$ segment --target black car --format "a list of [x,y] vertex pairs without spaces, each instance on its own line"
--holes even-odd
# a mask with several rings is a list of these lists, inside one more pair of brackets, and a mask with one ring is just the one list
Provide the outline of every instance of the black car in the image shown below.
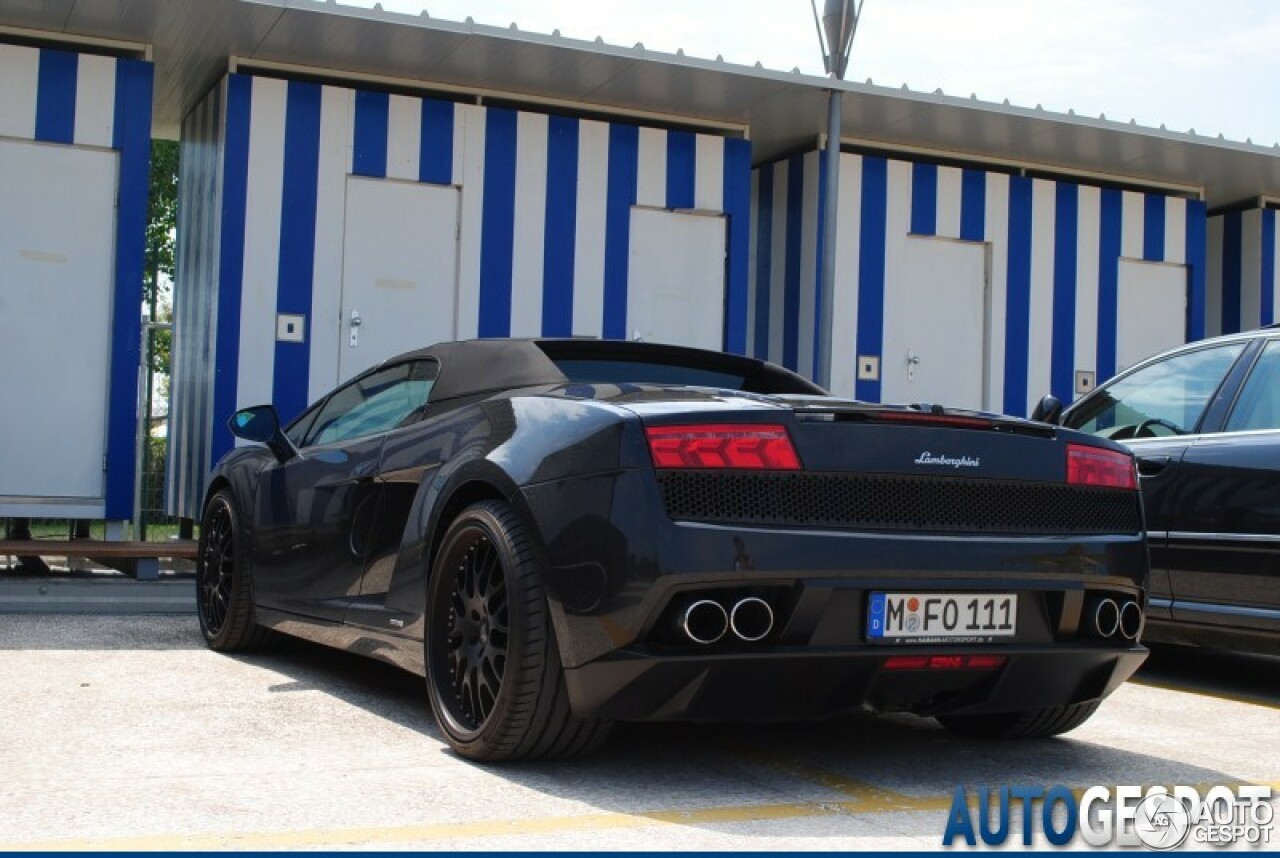
[[957,733],[995,737],[1048,736],[1077,727],[1139,666],[1148,556],[1133,457],[1115,442],[1028,421],[930,406],[894,407],[836,399],[790,371],[753,359],[657,344],[578,340],[482,340],[438,345],[395,358],[341,386],[282,430],[270,406],[243,410],[230,419],[234,434],[265,445],[235,449],[215,469],[204,508],[198,565],[198,612],[204,636],[217,651],[246,650],[273,629],[388,661],[426,676],[429,700],[447,741],[463,756],[487,760],[569,755],[597,746],[613,721],[803,719],[869,708],[931,714]]
[[1064,426],[1124,442],[1136,455],[1145,504],[1152,563],[1151,589],[1146,640],[1223,646],[1280,653],[1280,325],[1264,329],[1197,342],[1162,353],[1131,368],[1071,406],[1061,418]]

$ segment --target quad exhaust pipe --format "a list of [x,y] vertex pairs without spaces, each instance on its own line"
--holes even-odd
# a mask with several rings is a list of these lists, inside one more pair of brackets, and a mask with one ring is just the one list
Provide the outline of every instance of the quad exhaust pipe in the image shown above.
[[1086,609],[1086,628],[1092,636],[1108,640],[1118,635],[1127,640],[1136,640],[1142,627],[1142,611],[1137,602],[1131,599],[1119,601],[1108,597],[1103,597],[1090,602]]
[[738,599],[729,610],[713,599],[701,599],[690,603],[679,614],[678,627],[690,641],[703,645],[715,644],[731,631],[736,638],[745,642],[755,642],[764,639],[773,629],[774,615],[769,603],[758,597],[751,596]]

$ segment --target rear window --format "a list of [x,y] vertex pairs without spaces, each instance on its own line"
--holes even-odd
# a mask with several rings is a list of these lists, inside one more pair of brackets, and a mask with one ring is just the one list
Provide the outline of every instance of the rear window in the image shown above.
[[744,375],[666,363],[635,361],[560,358],[553,360],[557,367],[572,383],[645,383],[695,386],[742,390],[745,379]]

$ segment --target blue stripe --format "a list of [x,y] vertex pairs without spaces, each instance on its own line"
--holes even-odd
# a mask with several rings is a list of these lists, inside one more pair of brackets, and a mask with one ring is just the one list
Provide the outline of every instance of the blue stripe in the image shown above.
[[225,112],[225,143],[222,169],[223,177],[217,301],[216,343],[213,358],[214,367],[213,426],[210,467],[234,446],[234,438],[226,426],[226,421],[236,409],[239,355],[249,151],[253,78],[238,74],[228,76]]
[[1239,210],[1224,215],[1224,233],[1222,287],[1222,326],[1220,334],[1237,333],[1240,329],[1242,284],[1243,230],[1243,214]]
[[728,218],[727,277],[724,348],[728,353],[747,354],[747,325],[749,290],[751,196],[750,192],[752,147],[749,140],[733,138],[724,140],[723,169],[723,209]]
[[1187,338],[1189,342],[1201,339],[1205,336],[1207,295],[1207,207],[1203,201],[1188,201],[1186,219],[1186,252],[1190,278],[1189,289]]
[[1005,371],[1003,397],[1003,412],[1017,416],[1025,416],[1027,406],[1031,278],[1033,183],[1028,177],[1016,176],[1010,178],[1009,203],[1009,244],[1008,248],[1005,341]]
[[981,241],[985,240],[985,224],[987,175],[984,171],[973,169],[964,169],[962,176],[961,231],[960,236],[962,240]]
[[419,161],[419,181],[441,184],[452,184],[455,110],[452,102],[424,99],[421,104],[421,127]]
[[389,114],[389,98],[388,93],[361,91],[355,92],[355,112],[352,174],[383,179],[386,175]]
[[572,330],[579,145],[579,120],[570,117],[550,116],[548,128],[548,142],[543,277],[543,299],[541,331],[544,336],[570,336]]
[[116,64],[113,147],[120,152],[116,232],[110,368],[110,401],[107,435],[107,469],[105,491],[105,519],[120,520],[132,518],[136,459],[138,372],[140,356],[142,286],[144,278],[145,242],[148,208],[153,82],[153,66],[148,62],[120,59]]
[[828,161],[827,152],[824,151],[818,155],[819,173],[818,180],[816,238],[815,246],[816,260],[814,272],[814,314],[812,336],[812,362],[814,379],[823,378],[825,374],[820,366],[822,329],[823,323],[823,272],[827,177]]
[[670,209],[693,209],[695,204],[695,176],[696,142],[694,133],[683,131],[669,131],[667,136],[666,181],[666,207]]
[[[856,354],[861,355],[880,356],[883,349],[883,323],[886,255],[887,211],[887,160],[879,157],[863,157],[862,194],[860,211],[859,292]],[[881,397],[881,381],[857,380],[856,385],[856,396],[859,400],[878,402]]]
[[1275,209],[1263,208],[1262,213],[1262,244],[1261,294],[1260,323],[1265,326],[1275,323],[1275,305],[1276,213]]
[[631,207],[635,204],[638,172],[638,127],[630,125],[611,124],[609,130],[605,251],[605,268],[602,324],[604,338],[626,340],[629,249]]
[[1156,194],[1146,194],[1144,200],[1144,239],[1143,246],[1144,260],[1151,262],[1162,262],[1165,258],[1165,237],[1166,197]]
[[800,276],[802,248],[801,226],[804,207],[804,156],[794,156],[788,163],[785,256],[783,324],[783,347],[782,364],[795,371],[798,364],[798,349],[800,294],[802,286]]
[[1099,233],[1099,269],[1097,333],[1097,381],[1102,382],[1115,374],[1117,359],[1118,281],[1123,229],[1123,195],[1119,190],[1105,189],[1101,191]]
[[78,57],[77,53],[42,48],[39,52],[35,127],[35,139],[46,142],[69,143],[74,142],[74,126]]
[[1050,383],[1051,392],[1063,402],[1070,402],[1074,394],[1075,347],[1076,321],[1078,201],[1079,186],[1061,181],[1056,187],[1052,344]]
[[912,170],[912,182],[910,232],[917,235],[937,235],[937,165],[923,163],[914,163]]
[[276,342],[275,347],[273,385],[273,402],[284,420],[290,420],[306,407],[308,399],[310,339],[318,331],[327,331],[327,326],[317,326],[311,318],[319,160],[322,86],[314,83],[289,82],[285,122],[285,152],[283,181],[276,311],[304,316],[307,333],[302,342]]
[[478,333],[482,337],[507,337],[510,333],[514,234],[517,128],[517,115],[514,110],[503,108],[489,108],[486,112],[485,153],[485,174],[483,197]]
[[753,356],[768,360],[772,269],[772,244],[774,205],[773,198],[774,176],[774,163],[762,165],[758,170],[757,235],[754,348]]

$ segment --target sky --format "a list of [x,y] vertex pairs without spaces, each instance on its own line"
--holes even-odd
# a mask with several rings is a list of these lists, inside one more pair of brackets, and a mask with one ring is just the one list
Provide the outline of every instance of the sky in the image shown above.
[[[1064,112],[1160,127],[1270,146],[1280,141],[1280,2],[1273,0],[1079,0],[1049,3],[1043,0],[865,0],[847,79],[930,92],[941,89],[948,94]],[[824,72],[809,0],[483,0],[380,0],[385,10],[462,21],[469,16],[479,23],[545,33],[558,29],[565,36],[629,46],[641,41],[646,48],[730,61],[785,71]],[[370,7],[373,0],[341,0]]]

